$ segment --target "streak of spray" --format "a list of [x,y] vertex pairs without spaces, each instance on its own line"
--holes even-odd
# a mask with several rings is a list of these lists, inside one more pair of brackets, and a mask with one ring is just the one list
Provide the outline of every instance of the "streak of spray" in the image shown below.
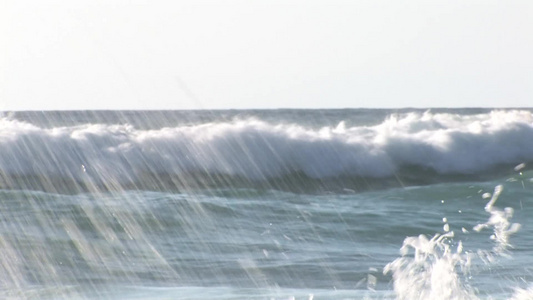
[[[493,263],[497,257],[507,255],[508,249],[512,247],[509,242],[510,236],[520,230],[520,224],[509,222],[513,215],[513,209],[508,207],[504,209],[497,208],[495,204],[504,188],[500,185],[495,188],[493,195],[487,194],[483,198],[491,198],[485,207],[485,211],[491,214],[487,222],[474,226],[474,230],[478,232],[484,229],[493,229],[493,234],[489,237],[495,242],[492,251],[479,250],[475,253],[464,251],[462,241],[458,242],[456,248],[453,245],[454,232],[449,230],[449,226],[445,217],[443,220],[444,224],[444,233],[435,235],[431,238],[421,235],[417,237],[407,237],[404,241],[401,251],[402,256],[384,267],[384,274],[392,273],[394,290],[398,300],[432,299],[441,300],[478,299],[475,288],[469,285],[465,279],[469,274],[474,259],[480,259],[487,264]],[[532,291],[528,290],[517,289],[513,299],[531,299]],[[464,234],[469,232],[463,229]],[[414,250],[414,255],[409,254]]]

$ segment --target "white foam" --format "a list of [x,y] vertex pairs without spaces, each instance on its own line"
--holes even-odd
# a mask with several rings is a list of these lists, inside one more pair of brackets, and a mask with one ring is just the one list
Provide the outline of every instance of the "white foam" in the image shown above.
[[528,287],[530,288],[524,289],[519,288],[515,289],[515,292],[510,300],[529,300],[533,299],[533,286]]
[[[468,284],[465,279],[471,276],[470,270],[474,260],[480,260],[489,266],[495,262],[498,257],[507,256],[508,248],[512,248],[509,242],[509,237],[520,229],[520,224],[510,222],[512,215],[512,208],[508,207],[502,210],[494,205],[503,190],[502,186],[497,186],[491,199],[484,208],[491,215],[486,223],[475,225],[474,230],[479,231],[486,228],[492,229],[493,233],[490,238],[495,243],[491,252],[479,248],[476,254],[464,250],[462,241],[457,242],[457,246],[455,252],[452,246],[454,242],[454,232],[446,229],[444,234],[437,234],[430,239],[423,235],[405,238],[403,245],[400,251],[402,256],[387,264],[384,269],[385,274],[391,273],[393,280],[393,284],[397,299],[405,300],[424,299],[440,299],[444,300],[457,299],[479,299],[476,289]],[[512,299],[532,299],[533,289],[524,290],[516,288]],[[410,251],[415,251],[413,256],[408,255]],[[463,234],[467,232],[463,227]]]
[[516,164],[533,161],[533,114],[528,111],[496,111],[486,114],[463,116],[452,114],[410,113],[403,116],[392,115],[377,126],[346,127],[343,122],[336,126],[314,130],[295,124],[273,124],[254,119],[152,130],[143,130],[127,125],[109,125],[95,124],[47,129],[7,118],[0,119],[0,169],[5,174],[47,174],[77,177],[97,174],[116,177],[131,176],[147,172],[179,174],[186,172],[199,172],[237,175],[254,180],[276,177],[295,172],[301,172],[312,178],[344,176],[387,177],[406,166],[416,166],[442,174],[476,174],[501,164]]

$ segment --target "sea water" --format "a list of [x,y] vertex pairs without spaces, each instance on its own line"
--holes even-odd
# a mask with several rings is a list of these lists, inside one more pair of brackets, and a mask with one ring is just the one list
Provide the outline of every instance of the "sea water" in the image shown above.
[[3,112],[0,121],[0,297],[18,299],[533,299],[533,111],[529,109],[348,110],[146,111]]

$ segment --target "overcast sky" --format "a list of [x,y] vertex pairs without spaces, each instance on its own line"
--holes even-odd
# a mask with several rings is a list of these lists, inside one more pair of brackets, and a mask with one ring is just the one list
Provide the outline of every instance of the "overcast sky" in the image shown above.
[[132,0],[128,1],[110,0],[5,0],[0,11],[2,29],[0,71],[0,110],[55,109],[191,109],[254,108],[432,107],[533,107],[533,1],[466,1],[370,0],[274,1]]

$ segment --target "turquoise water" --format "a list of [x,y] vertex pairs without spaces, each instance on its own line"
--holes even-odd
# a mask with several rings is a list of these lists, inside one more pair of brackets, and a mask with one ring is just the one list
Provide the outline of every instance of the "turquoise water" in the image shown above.
[[[103,112],[15,113],[2,118],[0,157],[1,175],[0,208],[0,294],[2,298],[27,299],[531,299],[533,278],[533,171],[527,166],[532,160],[533,115],[529,110],[491,111],[476,110],[432,112],[404,111],[284,111],[277,117],[277,111],[197,112],[181,119],[185,112]],[[503,190],[492,206],[488,204],[500,185]],[[450,235],[439,239],[430,240],[436,235]]]

